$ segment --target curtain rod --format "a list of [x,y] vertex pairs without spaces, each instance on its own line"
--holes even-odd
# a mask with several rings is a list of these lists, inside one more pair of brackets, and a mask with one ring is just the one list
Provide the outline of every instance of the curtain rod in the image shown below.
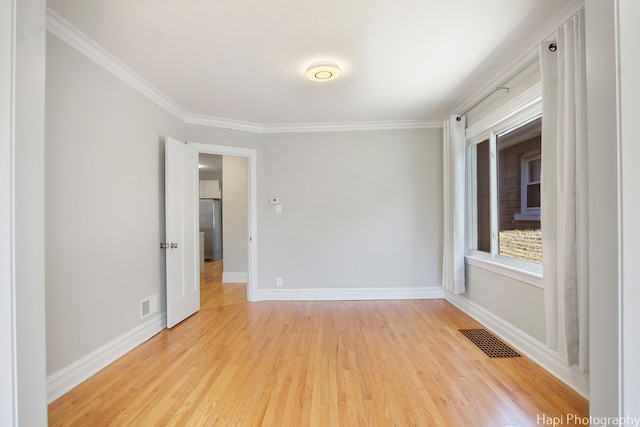
[[[502,87],[505,82],[515,77],[520,73],[528,66],[539,59],[538,50],[539,44],[534,47],[515,63],[499,76],[486,85],[473,96],[466,101],[459,104],[453,110],[454,114],[463,115],[478,105],[496,92],[496,88]],[[557,29],[563,25],[580,11],[584,6],[584,0],[574,0],[573,3],[565,7],[559,15],[566,16],[557,26],[544,37],[540,39],[540,43],[554,37]]]

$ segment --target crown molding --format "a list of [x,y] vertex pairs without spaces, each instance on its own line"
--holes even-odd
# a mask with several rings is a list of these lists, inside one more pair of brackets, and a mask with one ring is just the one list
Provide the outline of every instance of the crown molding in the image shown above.
[[264,133],[293,133],[316,132],[341,131],[360,131],[383,130],[419,129],[426,128],[442,128],[442,122],[419,121],[373,121],[369,122],[345,122],[323,123],[312,123],[290,124],[268,125],[264,125]]
[[187,114],[186,110],[131,69],[113,55],[99,45],[48,6],[46,19],[48,31],[114,75],[169,112],[184,121]]
[[553,35],[558,28],[585,6],[585,0],[573,0],[552,18],[545,21],[543,25],[538,28],[533,36],[529,38],[529,41],[534,40],[535,44],[532,46],[521,46],[529,49],[525,54],[505,69],[498,69],[483,80],[485,84],[479,85],[477,90],[455,103],[451,110],[451,115],[459,115],[465,113],[481,102],[495,91],[496,87],[501,86],[503,82],[516,77],[518,73],[531,64],[539,60],[539,44]]
[[188,124],[193,124],[228,129],[259,133],[265,133],[265,126],[257,123],[255,123],[221,118],[197,114],[187,114],[183,121]]
[[52,9],[47,7],[47,31],[54,35],[157,104],[187,124],[192,124],[257,133],[289,133],[343,131],[389,130],[431,128],[442,128],[442,122],[416,121],[383,121],[361,122],[326,123],[277,124],[269,125],[190,113],[157,88],[150,83]]

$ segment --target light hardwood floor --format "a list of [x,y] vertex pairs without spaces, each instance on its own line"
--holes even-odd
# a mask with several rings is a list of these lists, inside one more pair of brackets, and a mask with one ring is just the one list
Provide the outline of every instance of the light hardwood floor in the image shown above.
[[567,418],[577,416],[588,417],[588,402],[526,358],[490,359],[457,330],[468,328],[481,328],[479,324],[443,300],[311,302],[247,302],[245,284],[220,284],[221,265],[209,262],[202,278],[202,310],[170,330],[163,331],[51,404],[49,408],[49,421],[52,426],[384,426],[524,426],[549,425],[541,417],[562,417],[565,425],[573,425]]

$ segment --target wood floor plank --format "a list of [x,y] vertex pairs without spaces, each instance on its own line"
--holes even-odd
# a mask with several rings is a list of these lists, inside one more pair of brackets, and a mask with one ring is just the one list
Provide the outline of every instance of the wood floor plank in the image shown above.
[[527,358],[490,359],[458,330],[480,328],[478,323],[443,300],[272,302],[247,303],[245,284],[221,284],[221,264],[208,262],[201,284],[202,310],[170,330],[163,331],[48,406],[51,426],[441,426],[537,426],[537,415],[566,418],[569,414],[588,418],[588,402]]

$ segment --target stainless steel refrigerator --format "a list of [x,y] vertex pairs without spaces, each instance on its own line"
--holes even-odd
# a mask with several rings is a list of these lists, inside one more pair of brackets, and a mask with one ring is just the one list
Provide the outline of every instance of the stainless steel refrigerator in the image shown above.
[[207,261],[217,261],[223,258],[222,243],[222,224],[221,199],[200,199],[199,216],[200,214],[200,232],[204,232],[204,259]]

